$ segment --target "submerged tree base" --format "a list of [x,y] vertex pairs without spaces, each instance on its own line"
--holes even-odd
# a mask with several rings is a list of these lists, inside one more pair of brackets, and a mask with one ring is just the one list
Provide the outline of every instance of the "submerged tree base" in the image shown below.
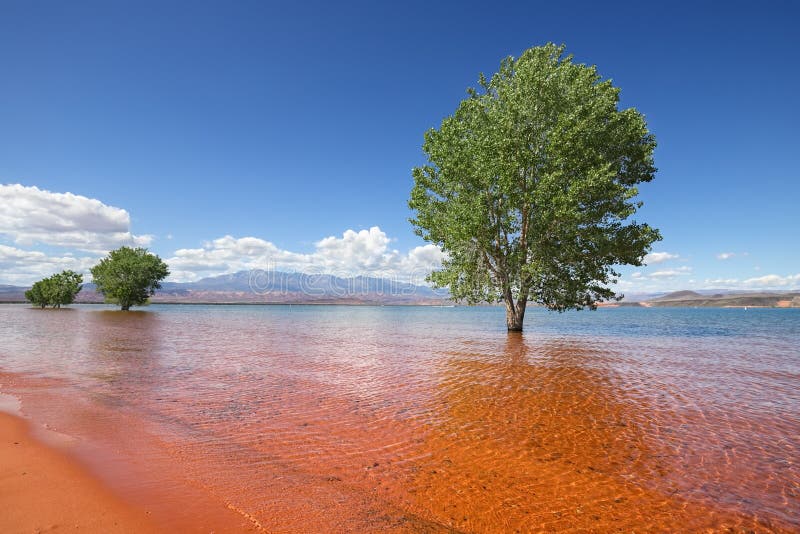
[[507,328],[509,332],[522,332],[523,330],[524,316],[527,302],[523,301],[514,303],[513,299],[509,298],[506,303],[506,318]]

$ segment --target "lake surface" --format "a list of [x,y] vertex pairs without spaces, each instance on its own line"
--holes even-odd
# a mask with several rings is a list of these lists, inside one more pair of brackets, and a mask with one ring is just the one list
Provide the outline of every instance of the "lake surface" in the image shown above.
[[296,306],[195,306],[157,305],[126,314],[101,306],[76,306],[69,310],[37,310],[16,304],[0,307],[0,392],[20,397],[24,414],[73,440],[73,452],[123,494],[149,508],[164,526],[212,524],[215,505],[243,520],[227,527],[277,532],[386,530],[390,531],[473,532],[583,529],[661,531],[734,528],[761,531],[800,530],[800,309],[613,309],[561,314],[529,309],[524,335],[507,335],[500,308]]

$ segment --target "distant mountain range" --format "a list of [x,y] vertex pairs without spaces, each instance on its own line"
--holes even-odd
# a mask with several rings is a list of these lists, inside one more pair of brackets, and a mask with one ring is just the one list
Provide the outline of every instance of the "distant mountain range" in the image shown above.
[[800,290],[790,291],[756,291],[734,290],[698,290],[694,291],[684,290],[665,294],[642,296],[632,299],[627,298],[618,303],[606,303],[605,306],[650,307],[763,307],[788,308],[800,308]]
[[677,307],[777,307],[781,308],[800,307],[800,291],[756,291],[750,292],[738,291],[734,292],[684,291],[678,291],[647,301],[643,304],[656,307],[664,307],[668,306]]
[[[449,293],[445,290],[436,290],[430,287],[382,278],[361,276],[353,277],[341,277],[325,274],[311,274],[274,271],[241,271],[236,273],[210,277],[189,283],[168,282],[162,283],[162,288],[152,297],[151,302],[172,303],[335,303],[354,304],[427,304],[438,305],[449,302]],[[0,302],[20,302],[25,300],[24,293],[29,287],[0,285]],[[77,303],[103,302],[103,296],[97,293],[95,285],[87,282],[77,297]]]
[[[341,277],[325,274],[320,275],[274,271],[241,271],[236,273],[217,276],[186,283],[166,282],[151,300],[162,303],[206,303],[221,304],[228,303],[247,304],[270,303],[279,304],[302,303],[443,305],[452,303],[446,290],[435,290],[430,287],[375,277]],[[800,308],[800,290],[788,291],[756,291],[708,289],[702,290],[627,295],[623,301],[602,303],[606,307],[766,307]],[[23,302],[26,287],[6,285],[0,285],[0,302]],[[93,284],[87,283],[76,300],[84,303],[104,301]]]

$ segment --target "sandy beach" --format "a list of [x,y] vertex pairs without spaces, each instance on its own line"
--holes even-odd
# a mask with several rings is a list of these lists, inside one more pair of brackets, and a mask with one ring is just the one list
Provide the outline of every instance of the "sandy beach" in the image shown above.
[[135,532],[145,533],[157,531],[145,511],[129,505],[106,488],[83,468],[65,455],[42,444],[33,437],[27,420],[0,412],[0,499],[3,503],[3,512],[0,516],[0,531],[7,533],[23,533],[71,530],[112,533]]

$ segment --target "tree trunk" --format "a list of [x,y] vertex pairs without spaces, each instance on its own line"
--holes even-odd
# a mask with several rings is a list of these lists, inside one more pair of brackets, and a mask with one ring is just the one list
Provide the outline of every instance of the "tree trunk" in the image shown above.
[[506,312],[507,328],[509,332],[522,332],[523,328],[524,316],[527,302],[523,300],[515,303],[513,298],[506,298]]
[[121,310],[124,311],[129,311],[131,305],[126,303],[121,305]]

